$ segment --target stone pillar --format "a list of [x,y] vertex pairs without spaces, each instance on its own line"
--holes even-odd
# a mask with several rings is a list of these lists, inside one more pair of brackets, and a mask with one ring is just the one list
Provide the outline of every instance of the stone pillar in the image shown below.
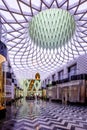
[[59,99],[59,89],[57,84],[57,99]]
[[76,86],[78,87],[77,99],[77,102],[80,102],[80,86]]
[[80,97],[80,101],[81,103],[85,103],[86,91],[86,85],[85,80],[83,80],[83,84],[81,86],[81,91],[80,95],[81,93]]

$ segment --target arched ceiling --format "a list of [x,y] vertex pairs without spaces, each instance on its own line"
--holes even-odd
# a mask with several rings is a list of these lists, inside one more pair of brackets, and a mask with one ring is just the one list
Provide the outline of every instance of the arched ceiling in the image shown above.
[[[8,48],[9,57],[14,71],[18,77],[19,78],[29,78],[27,79],[34,77],[36,72],[40,73],[41,77],[41,79],[43,79],[49,75],[51,73],[57,69],[62,65],[63,65],[69,61],[80,55],[85,54],[87,53],[87,0],[0,0],[0,13],[1,17],[2,29],[1,34],[2,32],[1,38],[7,46]],[[68,11],[75,21],[75,32],[67,44],[65,44],[61,47],[55,48],[56,49],[49,48],[45,48],[41,47],[34,43],[34,42],[29,36],[29,24],[35,16],[36,15],[38,15],[41,11],[50,9],[53,8],[60,9]],[[55,26],[54,30],[55,28],[56,30],[56,24]]]

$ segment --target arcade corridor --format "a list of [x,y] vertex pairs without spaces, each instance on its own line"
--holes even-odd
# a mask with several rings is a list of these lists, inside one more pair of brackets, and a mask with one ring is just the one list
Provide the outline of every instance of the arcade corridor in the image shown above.
[[0,0],[0,130],[87,130],[87,0]]
[[22,100],[19,100],[11,106],[10,105],[7,109],[7,113],[6,118],[0,121],[0,130],[87,130],[87,107],[72,106],[68,105],[58,104],[50,102],[46,102],[41,100],[35,101],[36,100],[27,101],[24,99],[20,99]]

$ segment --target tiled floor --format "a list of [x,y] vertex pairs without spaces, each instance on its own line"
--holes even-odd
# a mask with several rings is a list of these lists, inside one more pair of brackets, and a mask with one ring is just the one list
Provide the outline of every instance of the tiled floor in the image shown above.
[[21,101],[20,100],[15,103],[17,104],[11,105],[13,106],[7,108],[7,115],[5,119],[1,121],[0,122],[0,130],[87,130],[87,107],[81,107],[66,105],[53,103],[49,102],[41,101],[28,101],[26,102],[25,100]]

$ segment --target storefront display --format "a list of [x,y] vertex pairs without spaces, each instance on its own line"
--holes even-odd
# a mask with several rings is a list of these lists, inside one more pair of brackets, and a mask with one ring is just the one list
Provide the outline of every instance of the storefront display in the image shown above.
[[2,69],[2,63],[0,63],[0,118],[4,117],[5,115],[6,110],[5,101],[5,97],[4,84],[4,75]]

